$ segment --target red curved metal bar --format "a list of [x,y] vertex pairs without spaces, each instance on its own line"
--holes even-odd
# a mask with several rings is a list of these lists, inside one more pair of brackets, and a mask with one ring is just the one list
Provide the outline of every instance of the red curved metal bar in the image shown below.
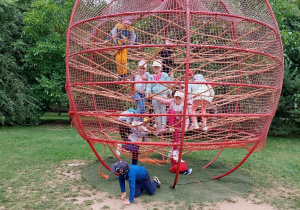
[[122,160],[115,152],[110,145],[109,147],[111,151],[119,161],[123,161]]
[[245,157],[239,164],[229,171],[221,175],[211,178],[212,179],[214,180],[217,179],[221,178],[233,172],[241,166],[248,158],[253,152],[256,148],[259,145],[260,141],[257,141],[255,145],[253,147]]
[[89,145],[93,151],[96,156],[103,166],[105,166],[108,171],[111,171],[109,166],[107,166],[107,165],[102,159],[97,152],[93,145],[90,141],[87,141]]
[[201,168],[202,169],[204,169],[209,166],[218,158],[221,153],[223,149],[224,148],[221,148],[216,156],[206,165]]

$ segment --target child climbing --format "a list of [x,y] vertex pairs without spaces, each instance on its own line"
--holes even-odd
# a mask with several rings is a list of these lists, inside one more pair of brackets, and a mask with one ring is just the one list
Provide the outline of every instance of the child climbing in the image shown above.
[[[113,40],[114,45],[118,46],[129,45],[134,45],[137,40],[137,38],[132,27],[129,25],[132,23],[131,20],[124,19],[121,23],[117,23],[113,29],[111,31],[105,42],[109,42],[112,38]],[[116,58],[117,68],[119,75],[118,81],[123,80],[126,78],[127,72],[127,63],[128,65],[127,56],[127,48],[122,48],[117,51]]]
[[[131,129],[131,133],[126,141],[135,142],[143,142],[147,141],[147,133],[141,130],[139,125],[139,127],[134,127]],[[135,144],[124,144],[123,143],[122,148],[130,152],[132,152],[132,163],[133,165],[137,165],[138,161],[139,146]],[[146,119],[145,120],[146,122]]]
[[[154,97],[154,99],[165,105],[169,105],[169,110],[168,108],[167,114],[177,114],[182,116],[168,116],[168,122],[170,127],[168,131],[173,132],[173,137],[174,143],[179,143],[180,133],[181,122],[183,121],[182,115],[184,112],[184,93],[179,91],[176,91],[173,99],[167,99],[157,96]],[[179,154],[177,146],[173,146],[173,156],[178,158],[178,154]],[[185,121],[185,129],[186,131],[189,125],[189,118],[187,117]]]
[[[131,93],[131,97],[133,100],[134,98],[137,105],[136,113],[139,114],[144,114],[145,112],[145,94],[147,86],[147,84],[145,83],[135,83],[133,87],[134,87]],[[147,65],[146,61],[142,60],[141,60],[138,65],[138,69],[136,73],[131,80],[136,82],[143,81],[148,81],[148,79],[151,75],[150,73],[146,71],[147,69]],[[142,117],[140,117],[140,121],[138,123],[138,117],[135,117],[133,122],[132,125],[134,126],[142,124],[144,122],[144,118]],[[144,131],[147,131],[147,129],[143,126],[140,127],[144,129]]]
[[[153,75],[150,75],[148,82],[149,81],[171,81],[174,79],[170,77],[169,77],[167,73],[163,72],[162,71],[162,63],[159,61],[154,61],[152,65]],[[162,97],[166,98],[168,93],[170,90],[164,85],[156,83],[149,83],[146,90],[148,97],[151,98],[151,94],[158,95]],[[165,116],[159,116],[154,119],[158,122],[153,126],[157,127],[157,132],[163,132],[166,130],[165,127],[167,121],[167,117]],[[153,101],[152,99],[152,104],[154,108],[155,114],[165,114],[166,112],[166,105],[154,99]]]
[[[197,121],[197,117],[195,116],[197,108],[201,106],[201,112],[202,114],[206,114],[206,109],[208,105],[212,102],[214,94],[215,94],[213,89],[211,85],[209,84],[198,84],[193,83],[188,85],[189,99],[189,103],[191,103],[190,114],[195,115],[193,116],[192,117],[192,122],[191,129],[199,129],[199,126]],[[189,78],[190,83],[191,82],[207,82],[204,78],[202,74],[196,74],[195,77],[192,71]],[[207,131],[208,128],[206,122],[206,117],[202,116],[201,117],[203,127],[203,131]]]
[[[131,126],[130,126],[133,121],[134,117],[128,116],[121,116],[124,115],[130,114],[134,114],[137,112],[132,108],[129,109],[121,113],[121,115],[118,119],[121,123],[119,123],[119,132],[121,137],[123,141],[127,141],[128,137],[128,136],[131,132]],[[120,155],[119,153],[118,155]]]
[[[119,124],[119,129],[120,135],[123,141],[138,142],[143,142],[147,141],[147,133],[143,131],[145,130],[144,129],[142,125],[135,127],[131,128],[122,124]],[[122,148],[130,152],[132,152],[132,164],[136,165],[138,161],[138,156],[139,146],[138,146],[134,144],[126,144],[120,145],[122,144],[117,144],[116,154],[120,155],[120,152],[121,148]],[[133,117],[127,116],[120,116],[118,120],[127,124],[131,124]],[[123,114],[134,114],[136,113],[134,109],[130,108],[130,109],[122,113]],[[145,117],[144,119],[145,123],[147,123],[147,119]]]

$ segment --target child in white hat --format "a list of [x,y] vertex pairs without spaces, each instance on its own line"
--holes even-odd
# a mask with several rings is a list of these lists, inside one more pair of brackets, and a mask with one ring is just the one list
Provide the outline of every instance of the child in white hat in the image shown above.
[[[147,62],[143,60],[141,60],[138,65],[138,68],[136,74],[135,73],[131,80],[136,82],[135,83],[131,92],[131,97],[133,100],[134,98],[137,105],[136,114],[144,114],[145,112],[145,96],[147,85],[146,83],[137,83],[140,81],[148,81],[148,78],[152,75],[148,72],[147,71]],[[135,126],[142,124],[144,122],[144,118],[142,117],[140,117],[140,121],[138,121],[138,117],[135,117],[133,122],[132,125]],[[144,126],[140,126],[146,131],[147,130]]]
[[[163,72],[162,71],[162,64],[159,60],[155,60],[152,65],[153,75],[150,76],[148,81],[154,81],[154,83],[148,83],[146,91],[149,97],[150,96],[151,98],[151,94],[160,95],[158,96],[166,98],[169,91],[167,85],[164,85],[159,83],[155,83],[155,81],[171,81],[174,79],[171,77],[169,77],[167,73]],[[152,103],[155,113],[156,114],[165,114],[166,112],[166,105],[154,99],[153,101],[152,99]],[[167,117],[165,116],[159,116],[155,119],[158,123],[156,124],[158,131],[159,132],[163,132],[166,130],[165,127],[167,121]]]

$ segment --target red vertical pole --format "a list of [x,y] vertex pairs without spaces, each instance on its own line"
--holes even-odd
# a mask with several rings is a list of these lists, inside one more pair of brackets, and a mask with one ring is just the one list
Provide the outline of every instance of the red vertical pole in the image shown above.
[[[184,106],[183,110],[187,110],[187,105],[188,87],[188,81],[189,77],[187,73],[189,73],[190,51],[190,4],[189,0],[186,0],[186,38],[187,36],[186,43],[186,67],[185,86]],[[184,111],[183,114],[183,120],[181,130],[181,137],[179,151],[179,155],[177,168],[175,177],[174,182],[172,187],[175,188],[175,187],[177,183],[179,172],[180,164],[182,156],[183,145],[184,141],[186,118],[186,112]]]

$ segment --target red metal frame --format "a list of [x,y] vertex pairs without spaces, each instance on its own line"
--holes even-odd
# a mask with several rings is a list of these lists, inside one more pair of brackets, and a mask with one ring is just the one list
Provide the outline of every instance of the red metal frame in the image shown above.
[[[93,73],[90,73],[90,78],[89,82],[78,82],[70,84],[70,69],[69,64],[71,59],[79,55],[91,52],[89,66],[93,67],[94,52],[101,52],[107,50],[121,49],[117,46],[101,48],[89,48],[76,52],[70,53],[70,40],[79,46],[81,45],[76,40],[72,40],[71,34],[71,30],[84,24],[93,21],[100,20],[104,18],[109,18],[118,17],[126,15],[136,15],[167,14],[169,19],[169,14],[181,13],[185,12],[186,24],[186,44],[174,44],[173,47],[186,47],[186,52],[185,71],[189,74],[190,56],[190,49],[196,47],[210,49],[233,50],[237,52],[246,52],[265,56],[272,59],[272,61],[283,67],[283,54],[282,43],[279,41],[282,52],[279,52],[281,56],[274,56],[266,52],[259,52],[254,50],[242,49],[236,40],[235,47],[207,45],[198,45],[192,44],[190,38],[191,32],[189,27],[191,23],[190,14],[197,14],[209,17],[215,16],[222,20],[228,20],[225,18],[234,18],[252,23],[256,23],[269,29],[275,34],[277,39],[280,40],[280,35],[274,15],[268,1],[265,1],[275,26],[269,24],[258,20],[233,14],[232,13],[224,0],[219,0],[219,3],[223,6],[227,13],[195,11],[190,11],[190,0],[184,0],[186,4],[187,8],[184,12],[178,3],[175,10],[169,10],[150,12],[151,11],[130,12],[126,12],[115,14],[107,14],[81,20],[75,23],[73,21],[78,6],[81,0],[76,0],[71,16],[69,26],[67,33],[66,54],[65,62],[66,64],[66,83],[65,87],[68,95],[70,105],[70,109],[69,113],[73,120],[78,133],[86,140],[100,162],[110,171],[110,169],[97,152],[92,142],[100,143],[105,145],[110,143],[113,142],[104,135],[104,139],[100,138],[96,138],[89,135],[81,121],[81,116],[91,116],[96,118],[99,126],[99,130],[103,129],[102,123],[97,116],[120,116],[120,113],[114,113],[110,112],[98,113],[97,103],[94,94],[92,97],[92,101],[95,112],[85,112],[77,109],[73,93],[71,87],[84,86],[88,85],[92,88],[97,85],[122,84],[133,84],[129,81],[111,82],[93,82]],[[253,147],[249,149],[248,153],[238,165],[226,173],[212,178],[213,179],[218,179],[227,175],[233,172],[240,167],[257,148],[259,145],[264,143],[263,138],[264,134],[256,136],[250,139],[234,143],[227,140],[223,142],[207,142],[193,143],[185,142],[185,121],[183,120],[181,128],[181,134],[179,144],[167,142],[163,142],[163,138],[161,135],[161,142],[145,142],[133,143],[140,145],[145,145],[161,147],[163,152],[165,146],[166,147],[177,145],[179,149],[179,159],[182,158],[184,148],[188,146],[200,146],[204,150],[205,148],[209,149],[213,146],[219,149],[217,155],[206,165],[201,168],[204,169],[213,163],[219,156],[225,147],[242,147],[246,144],[255,143]],[[252,84],[246,84],[241,82],[241,72],[242,70],[240,57],[237,57],[238,61],[239,79],[238,83],[222,82],[193,82],[197,84],[208,84],[216,86],[220,85],[242,87],[262,88],[280,92],[283,80],[279,80],[280,84],[276,86],[272,86]],[[275,108],[273,113],[259,114],[242,114],[238,113],[239,101],[235,103],[235,109],[233,113],[229,114],[214,114],[215,117],[269,117],[271,119],[274,114]],[[184,82],[177,81],[163,82],[172,84],[180,83],[185,85],[185,94],[184,109],[187,109],[188,85],[188,76],[186,73]],[[136,46],[131,46],[133,49],[141,47],[145,48],[150,47],[165,47],[165,45],[157,44],[143,44]],[[178,161],[178,165],[172,188],[176,186],[179,175],[179,169],[180,161]],[[233,41],[238,39],[236,28],[232,20],[233,34],[231,34]],[[165,116],[162,114],[141,114],[137,115],[125,115],[128,116],[155,116]],[[121,159],[115,152],[110,144],[109,147],[111,151],[119,161]],[[94,30],[93,34],[95,43],[98,35],[98,30]],[[233,121],[227,133],[239,131],[233,130]],[[113,2],[117,2],[119,0],[112,0],[103,11],[107,10]],[[277,107],[279,98],[277,96],[273,104]],[[116,139],[115,143],[129,144],[128,142],[118,141]],[[191,115],[184,112],[182,116],[184,118]],[[202,114],[201,116],[209,117],[211,114]],[[94,133],[100,132],[96,130],[89,132]],[[147,81],[139,83],[152,83]],[[238,89],[238,95],[242,91]],[[98,23],[97,28],[101,27]],[[179,116],[177,115],[167,115],[170,116]],[[265,131],[267,133],[268,126]],[[164,34],[166,37],[166,30]]]

